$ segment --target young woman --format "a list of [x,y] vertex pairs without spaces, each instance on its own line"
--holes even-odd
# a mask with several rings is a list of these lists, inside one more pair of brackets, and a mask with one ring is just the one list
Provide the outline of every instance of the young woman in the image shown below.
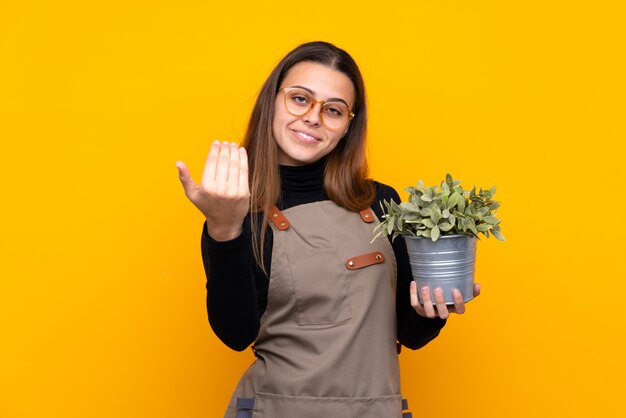
[[200,185],[194,184],[184,163],[178,162],[179,176],[188,199],[207,217],[202,236],[202,252],[207,278],[207,306],[211,328],[225,344],[238,351],[252,345],[256,358],[235,390],[225,416],[229,418],[403,417],[397,354],[401,344],[412,349],[420,348],[437,336],[450,312],[464,313],[464,306],[460,292],[454,292],[454,306],[448,306],[437,288],[434,303],[427,288],[422,289],[425,305],[419,304],[403,240],[378,239],[371,243],[372,231],[382,215],[379,203],[382,199],[401,201],[393,188],[368,179],[365,151],[367,113],[363,80],[355,61],[344,51],[329,43],[315,42],[300,45],[285,56],[266,80],[255,103],[243,145],[216,141],[211,145]]

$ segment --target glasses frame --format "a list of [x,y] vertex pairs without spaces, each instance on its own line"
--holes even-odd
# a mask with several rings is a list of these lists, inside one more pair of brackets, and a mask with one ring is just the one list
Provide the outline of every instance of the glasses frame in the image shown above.
[[[320,103],[320,119],[322,123],[327,129],[334,130],[340,130],[344,128],[354,118],[355,114],[348,108],[350,112],[346,122],[342,126],[335,128],[330,127],[325,123],[322,111],[323,111],[324,105],[328,102],[314,98],[312,95],[305,90],[299,87],[286,87],[280,90],[284,93],[284,99],[283,101],[285,109],[288,113],[294,116],[302,117],[308,114],[315,106],[315,104]],[[311,102],[308,110],[301,114],[296,114],[291,112],[287,104],[287,93],[292,90],[302,90],[306,92],[311,98]]]

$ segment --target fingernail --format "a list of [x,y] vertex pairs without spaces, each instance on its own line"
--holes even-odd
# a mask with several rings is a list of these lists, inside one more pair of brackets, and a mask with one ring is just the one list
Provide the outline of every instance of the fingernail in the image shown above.
[[441,288],[437,288],[434,290],[435,294],[440,295],[442,294],[442,290]]
[[429,288],[427,286],[423,286],[425,287],[422,287],[421,291],[424,293],[428,293],[429,292]]

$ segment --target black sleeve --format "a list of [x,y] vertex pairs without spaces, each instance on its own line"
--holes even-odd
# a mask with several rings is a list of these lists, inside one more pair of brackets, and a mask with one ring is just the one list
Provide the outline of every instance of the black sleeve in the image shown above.
[[[397,338],[401,344],[411,349],[419,349],[437,336],[447,321],[439,318],[428,318],[420,316],[410,304],[410,284],[413,279],[405,243],[403,239],[399,237],[392,244],[397,263],[396,313],[397,317]],[[372,208],[380,220],[382,220],[382,210],[379,202],[383,199],[388,200],[393,199],[399,204],[401,200],[397,192],[389,186],[376,182],[377,200]]]
[[[220,242],[214,240],[208,235],[205,222],[202,233],[201,248],[204,267],[207,279],[206,287],[207,291],[207,309],[209,322],[213,330],[220,340],[233,350],[242,351],[248,347],[257,337],[260,325],[260,318],[265,308],[267,296],[268,278],[258,266],[254,259],[249,218],[245,219],[242,233],[236,238],[230,241]],[[267,270],[269,271],[269,257],[271,253],[271,242],[270,250],[265,249]]]

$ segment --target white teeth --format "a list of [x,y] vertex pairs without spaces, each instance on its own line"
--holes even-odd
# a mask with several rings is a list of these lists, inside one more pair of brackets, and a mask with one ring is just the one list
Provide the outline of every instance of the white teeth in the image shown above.
[[314,137],[303,132],[298,131],[299,134],[303,137],[307,139],[314,139],[312,140],[318,139]]

